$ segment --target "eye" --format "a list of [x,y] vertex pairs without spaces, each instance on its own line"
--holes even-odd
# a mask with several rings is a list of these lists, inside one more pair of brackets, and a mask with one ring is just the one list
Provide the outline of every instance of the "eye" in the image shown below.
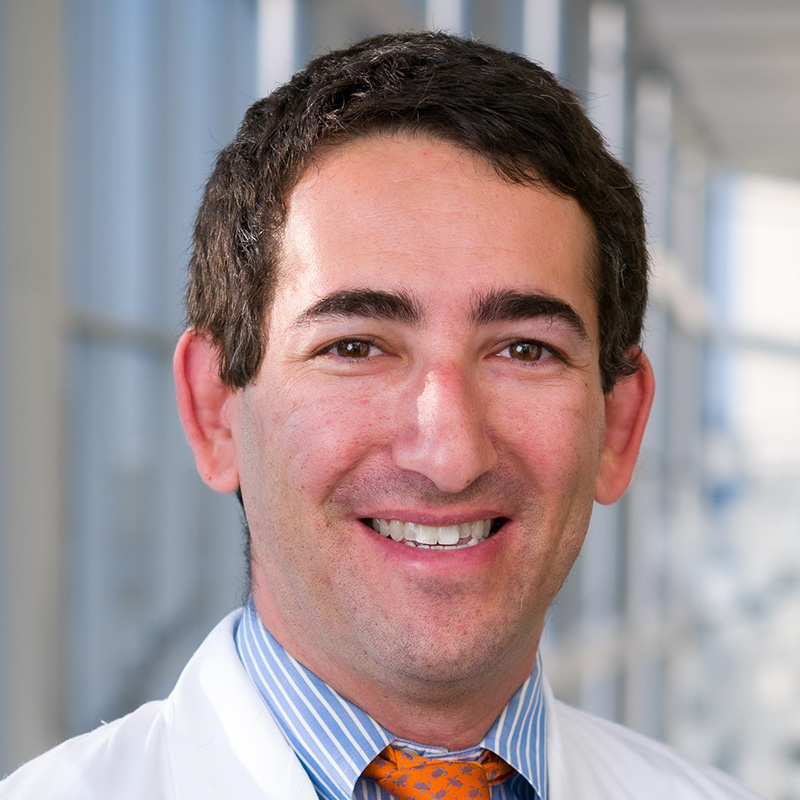
[[337,355],[343,358],[349,358],[358,359],[367,357],[370,351],[371,343],[361,340],[350,340],[348,341],[341,341],[336,343],[335,348]]
[[509,356],[514,359],[522,361],[531,362],[539,361],[542,357],[545,348],[540,343],[529,341],[518,341],[508,346]]
[[364,359],[381,352],[377,346],[371,341],[364,339],[344,339],[336,342],[326,351],[343,359],[353,360]]

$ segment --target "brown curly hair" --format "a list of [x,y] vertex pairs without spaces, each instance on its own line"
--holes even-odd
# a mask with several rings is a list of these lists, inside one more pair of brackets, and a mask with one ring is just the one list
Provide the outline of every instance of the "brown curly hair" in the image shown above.
[[597,248],[592,279],[597,303],[600,335],[600,365],[604,391],[609,392],[620,377],[635,371],[647,297],[648,266],[642,205],[637,186],[626,168],[608,152],[601,136],[584,113],[580,99],[540,66],[519,55],[443,33],[424,32],[382,35],[316,58],[287,83],[250,107],[234,140],[220,152],[205,191],[195,225],[186,296],[188,326],[206,334],[218,348],[220,377],[230,387],[243,387],[255,378],[265,350],[265,316],[273,295],[280,236],[286,217],[287,197],[321,148],[373,133],[406,133],[436,137],[486,158],[506,181],[543,185],[577,201],[593,222]]

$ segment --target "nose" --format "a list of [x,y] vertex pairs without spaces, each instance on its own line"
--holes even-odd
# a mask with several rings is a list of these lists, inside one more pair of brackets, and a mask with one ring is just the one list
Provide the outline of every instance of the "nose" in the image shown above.
[[428,478],[441,491],[451,493],[461,492],[496,464],[496,451],[488,430],[486,409],[472,380],[456,367],[444,367],[432,368],[421,375],[415,387],[410,387],[408,398],[408,419],[393,443],[393,461],[399,468],[416,472]]

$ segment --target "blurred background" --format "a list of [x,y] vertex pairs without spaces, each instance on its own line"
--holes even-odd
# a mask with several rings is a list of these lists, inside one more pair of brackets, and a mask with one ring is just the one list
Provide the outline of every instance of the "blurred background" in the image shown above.
[[610,145],[636,173],[645,193],[655,276],[646,343],[658,379],[658,397],[634,485],[622,503],[596,511],[584,552],[552,611],[544,645],[547,670],[559,696],[718,764],[777,800],[800,798],[800,6],[797,0],[123,0],[0,0],[0,775],[59,740],[167,693],[187,658],[216,620],[241,601],[243,559],[236,501],[207,491],[197,477],[174,410],[170,352],[181,330],[183,278],[193,214],[215,153],[230,140],[246,107],[317,53],[383,30],[434,27],[483,38],[541,61],[579,92]]

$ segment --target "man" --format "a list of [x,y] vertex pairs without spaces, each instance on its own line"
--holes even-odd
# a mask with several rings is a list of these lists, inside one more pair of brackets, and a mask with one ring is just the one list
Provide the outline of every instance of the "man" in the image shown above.
[[175,370],[179,411],[201,475],[216,492],[239,492],[250,532],[252,597],[246,608],[222,621],[190,662],[170,698],[69,742],[23,768],[0,789],[1,797],[160,798],[532,798],[743,798],[754,796],[712,769],[689,764],[663,746],[555,702],[544,681],[537,653],[547,610],[580,550],[594,499],[607,504],[619,499],[631,478],[654,391],[652,370],[639,344],[646,297],[647,266],[640,199],[627,171],[609,155],[574,97],[537,65],[478,43],[426,33],[379,37],[322,57],[250,109],[236,138],[220,155],[198,215],[187,297],[189,328],[176,347]]

